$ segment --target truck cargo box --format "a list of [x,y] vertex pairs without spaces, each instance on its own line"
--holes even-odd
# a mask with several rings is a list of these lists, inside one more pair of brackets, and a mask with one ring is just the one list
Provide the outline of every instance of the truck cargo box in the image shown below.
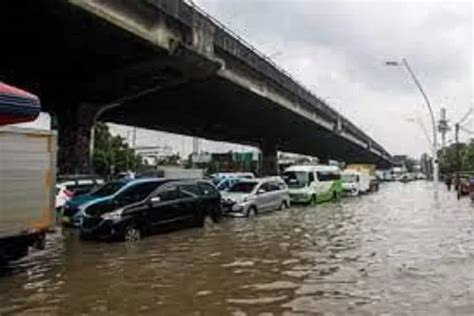
[[0,127],[0,241],[6,239],[11,240],[16,237],[23,237],[33,234],[41,234],[49,230],[54,223],[55,182],[56,170],[56,133],[51,131],[44,131],[13,127]]

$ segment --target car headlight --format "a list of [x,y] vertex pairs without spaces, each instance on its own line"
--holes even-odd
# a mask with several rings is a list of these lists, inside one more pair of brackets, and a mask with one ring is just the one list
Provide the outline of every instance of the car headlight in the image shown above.
[[123,208],[115,211],[103,214],[101,215],[102,219],[106,220],[110,220],[114,221],[115,220],[119,220],[121,217],[123,212]]

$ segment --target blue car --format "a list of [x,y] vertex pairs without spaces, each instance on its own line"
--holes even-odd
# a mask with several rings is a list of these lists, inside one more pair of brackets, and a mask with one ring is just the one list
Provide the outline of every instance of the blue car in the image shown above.
[[122,179],[117,181],[113,181],[105,184],[96,190],[86,194],[74,197],[67,202],[66,203],[63,208],[62,221],[63,225],[67,226],[80,227],[82,220],[82,209],[88,205],[97,201],[101,201],[110,199],[116,194],[135,181],[128,179]]

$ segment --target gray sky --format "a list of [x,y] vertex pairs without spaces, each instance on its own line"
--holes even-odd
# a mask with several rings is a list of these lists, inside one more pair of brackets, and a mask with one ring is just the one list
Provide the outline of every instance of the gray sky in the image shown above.
[[[241,35],[287,70],[335,108],[361,127],[389,150],[392,154],[405,153],[416,156],[429,149],[420,126],[406,121],[407,118],[421,116],[427,129],[431,127],[423,101],[404,69],[383,66],[386,60],[398,60],[405,56],[418,75],[428,94],[438,117],[440,107],[446,106],[450,120],[458,120],[473,104],[473,3],[466,1],[461,2],[435,1],[332,1],[298,0],[196,0],[195,2]],[[469,126],[474,130],[474,119]]]
[[[404,69],[384,66],[385,60],[399,60],[404,56],[418,75],[430,98],[438,117],[441,106],[447,107],[448,116],[451,121],[456,121],[473,105],[473,53],[474,49],[473,30],[474,4],[469,1],[330,1],[308,0],[193,0],[200,6],[258,48],[331,105],[367,132],[393,154],[408,154],[416,157],[429,150],[428,144],[420,127],[406,119],[420,117],[430,133],[431,125],[423,100]],[[173,145],[177,151],[188,153],[191,149],[191,138],[140,130],[138,134],[138,145],[163,144]],[[201,147],[206,150],[224,150],[244,148],[203,140]],[[126,135],[127,128],[113,126],[113,131]],[[474,116],[468,127],[474,130]],[[447,138],[454,138],[451,132]]]

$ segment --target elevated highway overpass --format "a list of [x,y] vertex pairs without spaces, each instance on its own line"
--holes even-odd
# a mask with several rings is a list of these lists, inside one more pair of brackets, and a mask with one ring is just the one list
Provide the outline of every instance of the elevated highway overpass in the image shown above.
[[317,156],[322,159],[334,159],[350,162],[374,163],[381,167],[390,166],[391,156],[379,143],[308,90],[250,45],[199,9],[180,0],[5,0],[0,2],[0,37],[4,48],[0,65],[0,79],[27,89],[39,95],[46,110],[52,114],[59,130],[59,160],[61,173],[74,172],[87,168],[91,125],[96,120],[100,120],[218,140],[258,146],[262,149],[264,173],[271,174],[277,171],[277,150]]

